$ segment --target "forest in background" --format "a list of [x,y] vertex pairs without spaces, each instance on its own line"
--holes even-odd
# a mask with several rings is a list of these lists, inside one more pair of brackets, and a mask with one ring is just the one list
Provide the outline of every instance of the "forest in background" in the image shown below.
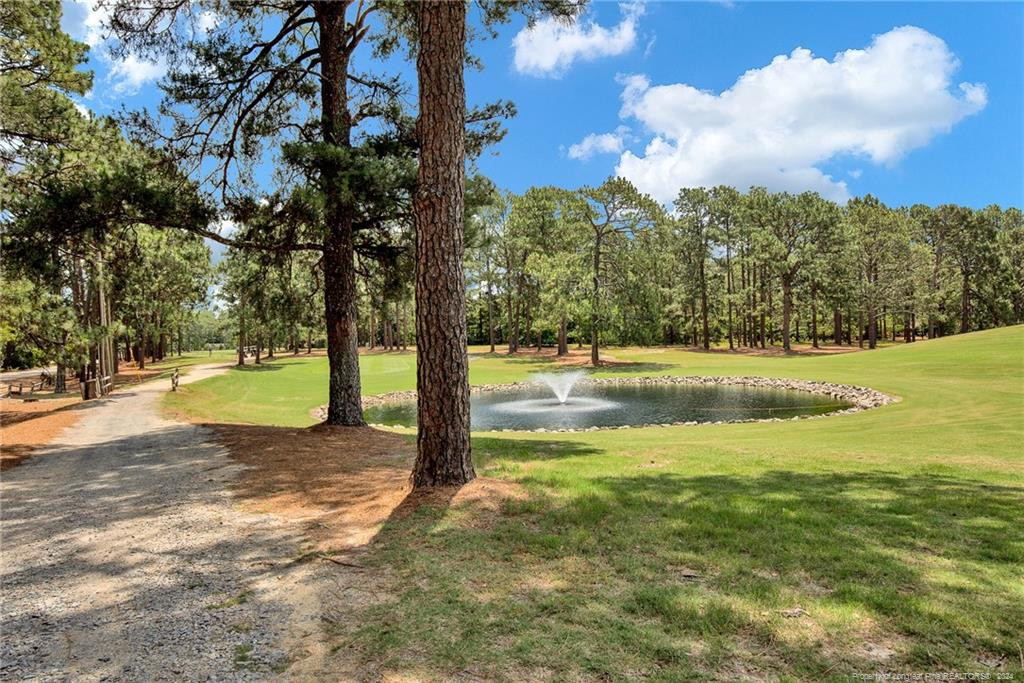
[[[527,347],[589,345],[596,363],[601,345],[726,345],[731,348],[830,342],[874,347],[881,339],[919,339],[1024,322],[1024,221],[1018,208],[942,206],[888,207],[869,195],[840,206],[811,192],[796,195],[725,187],[681,189],[673,206],[662,207],[620,177],[580,190],[538,186],[518,195],[501,191],[472,171],[466,179],[465,271],[468,341],[514,352]],[[154,121],[137,115],[126,138],[123,122],[79,113],[68,97],[91,88],[91,74],[78,70],[87,49],[59,30],[60,3],[47,2],[32,14],[21,4],[5,5],[3,92],[11,105],[2,114],[3,205],[0,341],[8,368],[55,363],[86,378],[107,374],[127,359],[142,364],[184,350],[229,346],[262,354],[327,346],[328,315],[338,298],[323,189],[326,150],[306,121],[297,141],[282,146],[282,190],[273,194],[222,194],[219,202],[185,171],[210,152],[175,147],[158,138]],[[393,78],[363,76],[352,80],[351,109],[378,127],[343,146],[359,182],[345,201],[353,202],[351,268],[354,329],[362,347],[393,349],[415,344],[415,241],[412,204],[418,167],[413,116],[397,104],[406,88]],[[172,73],[168,96],[174,102],[204,102],[233,122],[228,143],[212,128],[179,132],[193,146],[219,144],[221,182],[245,187],[244,169],[228,172],[284,114],[271,108],[245,125],[244,104],[260,100],[233,100],[212,82],[197,82],[184,70]],[[495,103],[467,111],[467,152],[470,158],[503,135],[498,120],[514,111],[509,103]],[[149,40],[155,50],[166,37],[133,35],[131,7],[116,26],[125,39]],[[260,78],[295,76],[294,65],[267,60]],[[216,265],[204,237],[229,245]],[[227,49],[203,57],[221,66],[239,52]],[[288,94],[305,103],[315,95],[291,81]],[[228,216],[235,227],[230,235],[217,229]]]

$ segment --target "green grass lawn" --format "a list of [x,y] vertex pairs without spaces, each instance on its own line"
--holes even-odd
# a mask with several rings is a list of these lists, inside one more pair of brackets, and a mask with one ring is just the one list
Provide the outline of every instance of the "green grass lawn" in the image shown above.
[[221,349],[210,352],[205,350],[185,352],[181,355],[171,354],[166,355],[164,359],[154,363],[146,362],[146,369],[172,370],[177,366],[183,371],[194,366],[212,363],[224,363],[236,360],[237,352],[231,349]]
[[[688,678],[846,680],[855,672],[1012,672],[1021,680],[1024,642],[1024,327],[1019,326],[868,352],[832,356],[762,357],[669,350],[613,350],[614,357],[638,363],[597,374],[744,374],[815,379],[869,386],[902,397],[901,403],[852,415],[794,422],[619,430],[558,435],[521,433],[477,435],[472,443],[479,473],[520,482],[530,495],[488,515],[470,508],[428,507],[388,523],[374,542],[367,562],[388,569],[391,599],[358,608],[337,632],[338,645],[387,670],[505,678],[680,680]],[[260,369],[248,368],[192,385],[167,398],[173,409],[206,419],[298,426],[312,423],[307,411],[324,400],[326,359],[282,358]],[[362,359],[364,392],[373,393],[414,387],[413,355],[369,355]],[[470,376],[474,383],[513,381],[548,365],[524,353],[520,358],[474,354]]]

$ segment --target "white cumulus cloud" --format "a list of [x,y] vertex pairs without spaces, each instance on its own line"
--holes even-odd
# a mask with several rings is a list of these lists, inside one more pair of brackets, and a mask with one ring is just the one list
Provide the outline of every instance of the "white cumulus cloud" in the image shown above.
[[167,67],[163,61],[152,62],[130,55],[123,59],[114,59],[107,48],[108,33],[109,9],[94,0],[74,0],[73,14],[82,17],[78,20],[73,20],[68,28],[71,35],[84,42],[108,65],[108,72],[105,80],[115,94],[122,95],[133,95],[146,83],[157,80],[166,73]]
[[585,161],[597,154],[619,153],[623,152],[626,139],[629,134],[629,129],[625,126],[620,126],[612,133],[595,133],[585,136],[581,141],[570,146],[567,152],[569,158]]
[[890,164],[987,106],[987,92],[983,83],[953,83],[952,79],[961,64],[942,39],[920,28],[905,25],[875,37],[867,48],[842,51],[831,60],[815,57],[808,49],[796,48],[790,54],[777,56],[766,66],[746,71],[731,87],[718,95],[684,84],[652,85],[644,75],[623,76],[621,118],[638,120],[652,135],[641,154],[623,150],[616,171],[662,202],[672,200],[680,187],[728,184],[743,189],[756,184],[780,191],[814,190],[839,201],[849,197],[845,183],[824,173],[817,166],[841,155],[853,155],[877,164]]
[[123,59],[111,62],[108,78],[115,93],[128,95],[136,93],[145,83],[157,80],[165,74],[167,70],[166,63],[162,60],[154,62],[139,59],[133,55],[129,55]]
[[643,13],[642,2],[619,4],[623,16],[619,24],[609,28],[603,27],[589,17],[570,22],[548,17],[522,29],[513,39],[515,68],[518,72],[540,77],[561,77],[577,60],[588,61],[601,57],[620,55],[633,48],[637,38],[637,21]]

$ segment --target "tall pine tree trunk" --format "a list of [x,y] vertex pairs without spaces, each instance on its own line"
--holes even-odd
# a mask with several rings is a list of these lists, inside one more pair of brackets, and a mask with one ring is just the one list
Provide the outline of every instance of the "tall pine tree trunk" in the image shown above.
[[[358,316],[353,231],[354,208],[342,192],[342,170],[336,155],[327,155],[328,159],[321,170],[325,204],[324,208],[327,233],[324,243],[323,269],[329,370],[329,401],[326,423],[334,425],[363,425],[358,354]],[[315,10],[319,28],[321,64],[322,135],[327,146],[350,148],[351,117],[348,109],[347,80],[349,49],[346,43],[346,3],[325,2],[316,5]]]
[[59,361],[56,365],[56,372],[54,382],[54,394],[62,394],[67,392],[66,383],[66,368],[64,364]]
[[701,312],[703,343],[703,348],[708,351],[710,347],[709,315],[708,314],[708,300],[706,276],[705,265],[705,259],[702,254],[699,271],[701,294]]
[[782,278],[783,307],[782,316],[782,344],[785,351],[791,351],[791,343],[790,339],[791,331],[792,299],[792,284],[790,275],[787,272]]
[[729,349],[734,350],[734,334],[733,311],[733,274],[731,262],[731,246],[727,241],[726,248],[726,274],[727,296],[727,332]]
[[238,350],[237,359],[237,366],[244,366],[245,358],[246,333],[245,320],[245,297],[244,292],[240,295],[239,312]]
[[[491,354],[495,352],[495,336],[494,313],[493,291],[489,276],[488,275],[487,296],[487,309],[488,335],[490,350]],[[489,261],[488,260],[487,271],[490,273]]]
[[411,479],[415,488],[464,484],[475,477],[471,456],[466,307],[463,267],[465,151],[464,131],[465,111],[464,69],[466,32],[466,6],[464,2],[422,2],[416,7],[419,42],[417,69],[419,88],[419,118],[417,129],[420,152],[417,185],[413,209],[416,232],[416,297],[418,424],[417,455]]
[[600,283],[601,245],[601,238],[599,234],[595,240],[593,256],[593,295],[591,315],[591,362],[595,367],[599,362],[599,342],[598,323],[599,317]]
[[568,355],[567,330],[567,319],[565,314],[563,313],[560,318],[558,334],[558,339],[557,356],[564,356]]
[[877,323],[878,317],[877,312],[872,304],[868,311],[868,341],[869,349],[874,349],[877,347],[878,331],[878,327]]
[[494,314],[493,295],[490,284],[488,284],[487,302],[488,330],[489,345],[491,354],[495,352],[495,336]]
[[817,291],[816,287],[812,287],[811,294],[811,321],[810,334],[813,348],[819,348],[817,317]]
[[961,334],[969,332],[970,328],[970,273],[965,270],[962,273],[961,310],[961,317],[960,332]]

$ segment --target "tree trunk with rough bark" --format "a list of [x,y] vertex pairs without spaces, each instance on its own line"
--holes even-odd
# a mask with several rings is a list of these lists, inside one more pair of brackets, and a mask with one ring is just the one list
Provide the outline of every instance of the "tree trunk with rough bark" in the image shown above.
[[[330,159],[321,170],[325,205],[326,235],[323,260],[325,311],[329,368],[329,401],[326,423],[334,425],[363,425],[358,354],[358,318],[353,229],[354,207],[343,195],[342,169],[337,159]],[[346,3],[325,2],[315,6],[320,35],[322,128],[324,142],[335,147],[350,147],[351,120],[347,95],[347,77],[350,49],[345,43]]]
[[813,348],[819,348],[817,317],[817,291],[816,287],[812,287],[811,294],[811,310],[810,333]]
[[877,312],[873,305],[869,307],[868,314],[868,341],[869,349],[874,349],[877,347],[878,331],[877,321],[878,317]]
[[727,241],[726,248],[726,276],[727,298],[727,333],[729,348],[731,350],[735,349],[734,338],[733,307],[733,272],[731,258],[731,246]]
[[245,360],[246,331],[245,328],[245,298],[244,293],[240,295],[239,314],[238,350],[237,359],[237,366],[244,366]]
[[790,335],[791,317],[793,314],[793,284],[790,280],[790,276],[786,275],[782,275],[782,348],[787,351],[790,350]]
[[599,363],[599,336],[598,331],[600,288],[601,239],[599,234],[595,241],[593,257],[593,295],[591,315],[591,363],[596,367]]
[[705,264],[705,260],[702,255],[699,271],[701,294],[701,312],[703,343],[703,348],[708,351],[710,347],[710,334],[708,308],[708,299]]
[[560,318],[558,334],[557,356],[564,356],[568,355],[567,330],[567,322],[566,315],[563,313]]
[[495,336],[494,313],[493,290],[491,279],[491,269],[490,260],[487,258],[485,269],[488,275],[487,289],[486,293],[487,299],[487,309],[488,331],[490,352],[495,353]]
[[420,153],[417,186],[413,209],[416,232],[416,299],[418,423],[417,456],[412,475],[414,488],[463,485],[475,477],[471,456],[466,307],[463,267],[465,152],[464,130],[465,110],[464,69],[466,33],[466,4],[461,2],[423,2],[416,6],[419,47],[417,66],[419,89],[419,120],[417,125]]
[[970,273],[967,271],[962,271],[961,311],[960,334],[969,332],[970,328]]

